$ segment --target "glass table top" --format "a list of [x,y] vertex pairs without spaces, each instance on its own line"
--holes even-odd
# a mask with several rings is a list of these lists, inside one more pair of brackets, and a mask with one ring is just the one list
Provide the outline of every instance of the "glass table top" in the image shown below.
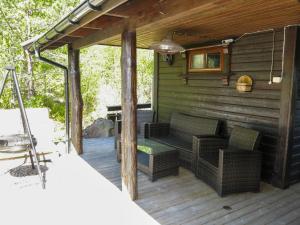
[[176,149],[172,147],[152,140],[151,139],[139,138],[138,137],[137,145],[137,149],[142,152],[152,155],[157,154],[164,152],[173,151]]

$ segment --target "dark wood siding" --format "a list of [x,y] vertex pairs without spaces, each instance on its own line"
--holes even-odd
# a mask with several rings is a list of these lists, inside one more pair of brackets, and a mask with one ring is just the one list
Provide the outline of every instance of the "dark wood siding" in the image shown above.
[[296,54],[295,63],[296,75],[295,102],[296,100],[295,107],[294,121],[293,144],[291,156],[290,167],[289,172],[290,170],[290,179],[289,177],[290,184],[293,184],[300,181],[300,31],[298,28],[298,33]]
[[[263,137],[260,149],[263,153],[263,178],[268,181],[271,177],[278,136],[278,121],[280,113],[280,98],[281,84],[268,85],[271,62],[272,42],[272,32],[246,36],[232,46],[231,69],[233,74],[230,78],[230,82],[229,86],[222,86],[221,75],[207,74],[196,75],[188,80],[187,86],[179,75],[186,73],[186,60],[180,55],[176,55],[174,64],[171,67],[160,58],[159,62],[158,93],[158,118],[160,122],[168,122],[172,112],[177,111],[203,117],[217,118],[223,121],[223,131],[225,135],[229,135],[232,128],[236,125],[257,129],[263,133]],[[254,81],[253,91],[250,93],[240,93],[235,90],[235,83],[239,76],[245,74],[250,75]],[[283,32],[279,31],[276,34],[275,50],[274,75],[280,75],[281,69],[281,60]]]

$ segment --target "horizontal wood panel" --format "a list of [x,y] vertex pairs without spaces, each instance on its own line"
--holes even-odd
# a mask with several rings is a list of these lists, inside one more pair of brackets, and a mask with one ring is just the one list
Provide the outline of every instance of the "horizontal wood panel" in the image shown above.
[[293,145],[296,146],[300,146],[300,136],[294,136],[294,140]]
[[[179,55],[175,55],[175,60],[172,66],[166,64],[160,56],[158,103],[158,114],[159,121],[168,122],[173,112],[181,112],[197,116],[220,119],[222,122],[223,134],[228,136],[234,126],[241,126],[259,130],[264,134],[259,148],[263,153],[263,174],[264,179],[269,180],[272,174],[274,160],[278,142],[278,121],[280,109],[280,98],[281,84],[275,84],[269,85],[272,47],[272,33],[267,33],[251,36],[246,36],[232,46],[232,53],[231,64],[232,74],[229,81],[229,86],[224,86],[221,79],[222,75],[211,74],[207,73],[199,73],[189,74],[187,85],[181,75],[186,71],[186,60]],[[276,35],[273,76],[280,76],[281,72],[282,31],[276,33]],[[246,93],[240,93],[236,91],[236,82],[239,77],[245,74],[250,75],[253,79],[254,83],[252,92]]]
[[[289,167],[290,175],[289,180],[290,184],[292,184],[300,181],[300,86],[299,88],[300,82],[300,64],[299,62],[300,56],[299,52],[300,48],[300,37],[298,36],[297,50],[295,62],[296,62],[296,81],[297,83],[295,93],[295,98],[296,98],[295,102],[294,119],[293,140],[292,150],[290,164],[290,169]],[[300,31],[298,29],[298,35],[300,35]]]
[[232,105],[251,106],[261,108],[279,109],[279,104],[277,100],[263,99],[259,100],[261,101],[257,101],[257,99],[253,98],[244,98],[241,96],[237,97],[233,96],[213,95],[209,95],[205,94],[200,95],[196,93],[178,93],[175,91],[169,92],[161,91],[159,95],[160,98],[170,98],[171,100],[175,97],[177,100],[184,101],[195,101],[213,103],[220,103]]
[[[273,42],[273,32],[271,31],[267,31],[269,32],[265,32],[249,35],[247,35],[243,37],[238,41],[236,41],[234,47],[242,47],[246,45],[247,45],[246,47],[252,44],[263,43],[268,43]],[[279,43],[283,41],[283,33],[282,29],[278,29],[280,30],[275,30],[275,41]]]
[[[231,62],[235,64],[238,63],[248,63],[249,61],[254,62],[259,62],[264,61],[262,62],[267,62],[271,63],[272,59],[272,51],[267,51],[269,52],[263,52],[259,54],[258,53],[248,54],[236,54],[232,55],[231,60]],[[281,63],[282,56],[282,52],[281,50],[279,51],[275,51],[274,54],[274,58],[275,62],[280,63]]]
[[[260,61],[258,62],[237,63],[233,63],[231,64],[231,68],[233,72],[244,71],[270,71],[271,63],[272,62],[266,61]],[[281,65],[280,61],[274,61],[274,70],[281,70]]]
[[[229,77],[230,81],[231,82],[235,82],[238,78],[239,76],[247,74],[251,74],[251,78],[258,81],[265,81],[267,82],[267,84],[270,79],[270,72],[268,71],[244,71],[240,72],[232,72]],[[188,75],[188,80],[221,80],[221,78],[225,75],[219,74],[212,74],[202,73],[204,74],[196,73],[191,73],[186,75]],[[182,76],[187,74],[183,73],[172,73],[172,69],[167,69],[169,70],[163,70],[160,74],[159,80],[173,80],[182,79]],[[281,75],[281,71],[279,70],[273,70],[272,75],[273,76],[279,76]],[[277,84],[273,84],[271,85],[275,85]]]
[[259,90],[255,89],[251,92],[240,93],[236,91],[237,90],[233,88],[229,88],[225,86],[219,88],[213,87],[194,87],[186,86],[182,87],[182,83],[181,85],[177,85],[165,87],[161,90],[162,93],[167,92],[169,92],[173,94],[176,93],[180,94],[181,93],[202,94],[206,94],[220,96],[229,96],[245,98],[264,99],[268,99],[279,100],[280,98],[280,93],[276,90]]
[[[188,86],[197,87],[212,87],[217,88],[224,87],[221,80],[217,79],[219,80],[196,80],[188,81]],[[280,84],[276,84],[270,85],[265,81],[254,81],[253,85],[253,89],[264,90],[280,90]],[[171,87],[175,85],[183,85],[183,81],[182,79],[178,80],[180,79],[176,80],[160,80],[159,82],[162,87],[167,86]],[[235,88],[236,86],[236,82],[230,82],[229,87],[230,88]]]
[[[244,49],[236,49],[232,50],[232,55],[240,55],[244,54],[245,55],[254,54],[258,54],[271,53],[272,50],[269,48],[248,48]],[[282,51],[282,47],[280,48],[278,47],[274,50],[277,51]]]
[[[251,44],[244,44],[239,46],[235,44],[233,44],[232,49],[232,55],[239,54],[252,53],[253,50],[253,53],[272,52],[273,44],[272,40],[271,40],[267,42],[257,42],[255,43],[256,40],[254,36],[253,39],[253,43]],[[283,46],[283,45],[282,41],[277,41],[274,43],[274,47],[275,51],[281,51]],[[247,51],[250,50],[250,52]]]
[[160,115],[159,119],[162,119],[162,122],[169,122],[172,113],[177,111],[196,116],[218,119],[224,122],[223,131],[225,134],[230,133],[231,129],[234,125],[246,127],[251,128],[255,127],[262,131],[267,135],[277,136],[278,134],[277,126],[274,126],[274,121],[256,117],[252,116],[242,115],[234,113],[227,113],[223,111],[219,111],[202,108],[192,107],[188,108],[185,106],[179,107],[181,106],[173,106],[159,105],[160,109],[159,114]]
[[[173,66],[171,69],[174,74],[181,74],[185,73],[185,68],[183,67]],[[170,67],[161,67],[160,69],[162,73],[169,73],[170,71]]]
[[[180,99],[178,99],[182,106],[189,108],[190,107],[196,107],[202,109],[206,109],[215,110],[234,113],[239,113],[247,115],[261,116],[265,117],[274,118],[279,118],[279,110],[273,109],[261,108],[244,106],[228,104],[223,104],[211,102],[209,103],[205,102],[193,101],[180,101]],[[165,105],[167,104],[172,100],[173,100],[171,103],[175,104],[175,102],[173,98],[169,98],[161,97],[159,96],[161,105]]]

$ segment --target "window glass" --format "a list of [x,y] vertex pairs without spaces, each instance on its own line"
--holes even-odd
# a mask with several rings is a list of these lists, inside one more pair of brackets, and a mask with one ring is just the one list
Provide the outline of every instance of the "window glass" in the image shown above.
[[207,56],[207,68],[220,68],[220,53],[208,53]]
[[188,68],[188,72],[212,72],[216,73],[223,72],[224,70],[224,49],[225,49],[222,45],[221,47],[217,46],[218,47],[213,47],[194,49],[189,51],[188,59],[187,64]]
[[192,56],[191,68],[198,68],[200,69],[205,68],[205,55],[203,54],[197,54]]

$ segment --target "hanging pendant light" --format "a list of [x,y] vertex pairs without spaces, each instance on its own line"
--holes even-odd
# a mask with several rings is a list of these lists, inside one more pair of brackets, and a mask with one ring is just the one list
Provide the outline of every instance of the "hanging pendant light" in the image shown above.
[[150,49],[155,51],[163,55],[173,55],[177,53],[185,51],[185,49],[180,45],[176,43],[172,40],[172,35],[168,35],[166,38],[159,42],[153,42],[155,43],[151,44]]

